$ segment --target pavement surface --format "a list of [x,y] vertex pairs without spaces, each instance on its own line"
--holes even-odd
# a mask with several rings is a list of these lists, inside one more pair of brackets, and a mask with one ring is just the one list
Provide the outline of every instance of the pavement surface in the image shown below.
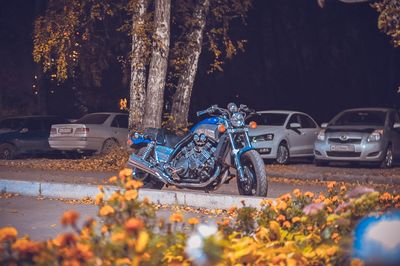
[[[18,231],[20,236],[29,235],[32,240],[45,240],[56,237],[59,233],[70,232],[72,228],[64,228],[60,223],[60,219],[63,213],[68,210],[74,210],[80,213],[80,218],[78,224],[79,227],[87,218],[91,217],[96,219],[99,223],[103,223],[97,216],[98,207],[96,205],[73,203],[47,198],[18,196],[9,198],[0,197],[0,227],[11,226],[15,227]],[[180,211],[186,220],[191,217],[197,217],[203,223],[213,223],[217,220],[218,216],[191,211]],[[160,209],[156,211],[157,218],[167,220],[171,214],[176,211],[173,209]]]

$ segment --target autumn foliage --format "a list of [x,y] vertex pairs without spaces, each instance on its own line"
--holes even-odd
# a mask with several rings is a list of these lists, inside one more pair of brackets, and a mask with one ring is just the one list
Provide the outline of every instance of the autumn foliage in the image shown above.
[[186,220],[182,213],[173,213],[167,221],[157,219],[154,207],[147,198],[142,201],[138,200],[138,191],[142,184],[132,179],[132,170],[126,169],[116,176],[109,180],[122,188],[107,197],[105,187],[99,186],[100,193],[96,198],[96,202],[99,206],[99,219],[89,219],[78,228],[79,213],[68,211],[61,217],[61,223],[71,228],[70,232],[42,242],[31,241],[28,236],[18,238],[18,231],[13,227],[0,228],[0,265],[188,265],[341,265],[345,264],[362,265],[361,260],[352,260],[350,256],[351,234],[359,219],[370,214],[379,214],[400,206],[400,196],[387,193],[382,194],[371,189],[362,187],[350,191],[335,182],[328,183],[328,193],[316,195],[310,192],[302,192],[297,189],[280,197],[274,201],[267,199],[263,200],[259,209],[247,207],[233,207],[225,212],[217,221],[217,226],[202,225],[198,218],[193,217]]

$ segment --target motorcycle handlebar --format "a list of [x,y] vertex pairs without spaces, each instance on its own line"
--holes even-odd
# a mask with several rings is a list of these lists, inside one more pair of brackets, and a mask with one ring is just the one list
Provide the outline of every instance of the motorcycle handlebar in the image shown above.
[[200,111],[199,111],[196,113],[198,117],[203,115],[207,113],[208,113],[208,109]]

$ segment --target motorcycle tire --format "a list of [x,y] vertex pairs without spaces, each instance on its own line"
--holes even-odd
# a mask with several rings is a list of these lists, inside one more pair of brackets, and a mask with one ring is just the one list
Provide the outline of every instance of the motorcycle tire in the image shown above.
[[[133,178],[134,178],[143,182],[143,188],[156,189],[161,190],[163,187],[164,185],[165,184],[160,181],[157,180],[148,173],[142,171],[136,168],[133,168]],[[142,147],[137,153],[137,156],[142,156],[144,152],[146,149],[146,147]]]
[[241,162],[243,169],[245,177],[248,180],[245,182],[241,182],[238,176],[237,179],[237,184],[240,195],[254,196],[258,196],[263,197],[267,196],[268,188],[268,181],[265,166],[263,160],[257,151],[251,150],[241,155]]

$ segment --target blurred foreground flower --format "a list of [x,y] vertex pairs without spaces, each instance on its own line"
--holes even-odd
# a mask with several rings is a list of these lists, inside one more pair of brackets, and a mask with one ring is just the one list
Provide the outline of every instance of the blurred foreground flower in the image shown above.
[[304,214],[309,215],[314,215],[318,213],[323,209],[324,205],[324,203],[320,202],[322,203],[313,203],[306,206],[303,209]]
[[188,238],[186,245],[185,252],[194,264],[200,266],[207,265],[211,265],[210,258],[205,251],[205,244],[208,238],[212,237],[216,234],[218,230],[215,225],[207,225],[201,224],[197,227],[197,231]]

